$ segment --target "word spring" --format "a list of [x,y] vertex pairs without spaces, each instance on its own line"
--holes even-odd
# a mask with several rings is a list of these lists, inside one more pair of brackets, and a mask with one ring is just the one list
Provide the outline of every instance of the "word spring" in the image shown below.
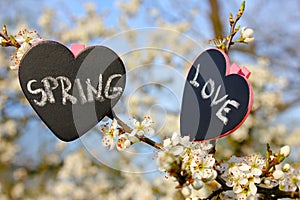
[[56,103],[57,101],[54,96],[53,91],[57,89],[60,85],[62,97],[61,102],[64,105],[66,105],[68,100],[72,104],[77,104],[79,100],[82,105],[88,102],[93,102],[95,97],[95,101],[104,102],[105,98],[110,100],[114,99],[118,97],[122,94],[123,88],[119,87],[111,87],[111,83],[114,79],[123,77],[121,74],[114,74],[110,76],[106,82],[103,92],[103,87],[102,74],[99,75],[99,80],[97,88],[93,86],[90,79],[88,77],[85,82],[87,94],[84,93],[82,84],[80,79],[76,78],[73,85],[76,85],[79,92],[79,97],[75,97],[69,93],[72,87],[72,83],[71,83],[70,79],[64,76],[59,76],[55,78],[49,76],[42,79],[41,82],[43,84],[43,88],[39,88],[35,89],[32,88],[35,83],[37,83],[37,80],[30,80],[27,84],[27,88],[28,92],[34,95],[41,95],[40,100],[35,99],[33,100],[35,104],[41,107],[45,106],[48,102],[52,104]]

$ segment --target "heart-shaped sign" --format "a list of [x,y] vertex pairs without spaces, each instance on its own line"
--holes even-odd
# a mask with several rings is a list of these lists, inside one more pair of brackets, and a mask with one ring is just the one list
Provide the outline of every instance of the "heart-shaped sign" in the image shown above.
[[191,139],[200,140],[206,140],[219,138],[231,133],[239,127],[245,120],[249,114],[252,106],[253,93],[251,85],[247,79],[251,73],[245,68],[240,68],[235,64],[230,67],[229,59],[227,55],[218,49],[208,49],[199,55],[193,64],[188,74],[184,90],[180,120],[180,130],[182,135],[189,135]]
[[126,80],[125,75],[126,71],[122,61],[115,52],[108,48],[103,46],[97,46],[89,47],[80,52],[76,58],[68,48],[58,42],[52,41],[44,41],[31,48],[22,58],[19,69],[19,79],[21,87],[26,97],[31,105],[40,117],[58,138],[64,141],[72,141],[84,134],[107,115],[112,112],[112,108],[120,98],[124,90]]

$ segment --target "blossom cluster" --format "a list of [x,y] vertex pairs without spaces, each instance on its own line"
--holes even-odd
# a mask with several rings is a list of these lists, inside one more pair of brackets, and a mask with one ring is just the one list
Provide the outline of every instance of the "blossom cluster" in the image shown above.
[[[235,35],[237,31],[240,30],[240,37],[232,42],[233,43],[241,43],[248,44],[254,42],[255,39],[253,35],[254,34],[254,30],[250,28],[244,27],[240,28],[242,29],[238,28],[237,27],[236,32],[234,32]],[[226,38],[220,39],[214,39],[209,42],[212,42],[217,48],[224,49],[225,44],[229,42],[227,36]]]
[[300,186],[300,168],[296,169],[292,167],[288,164],[285,164],[282,168],[282,169],[285,173],[284,174],[284,178],[282,178],[279,182],[279,189],[284,191],[291,192],[295,192],[297,189],[299,192]]
[[233,156],[228,162],[221,165],[220,170],[223,173],[221,177],[226,181],[226,185],[233,188],[233,191],[238,199],[245,199],[248,197],[257,193],[257,189],[256,184],[260,184],[261,180],[260,176],[262,175],[262,171],[266,164],[266,159],[259,154],[255,154],[244,157],[239,157]]
[[[232,156],[227,162],[219,163],[216,167],[222,178],[225,182],[226,186],[232,189],[235,198],[242,200],[246,199],[251,196],[254,196],[259,193],[258,188],[263,188],[268,189],[277,188],[281,191],[286,192],[294,192],[298,190],[300,185],[300,171],[293,168],[288,164],[282,164],[282,162],[290,153],[290,147],[286,145],[280,148],[279,152],[274,153],[269,149],[268,149],[266,158],[257,153],[243,157]],[[268,195],[272,195],[271,189]]]
[[[190,136],[182,136],[175,131],[172,136],[163,140],[159,147],[157,154],[157,161],[158,169],[174,179],[177,184],[177,188],[180,188],[183,195],[188,199],[192,199],[196,192],[201,193],[202,189],[206,189],[213,186],[214,190],[221,187],[224,192],[228,191],[232,191],[233,195],[231,198],[235,198],[241,200],[256,196],[261,188],[269,189],[276,188],[281,191],[286,192],[295,192],[299,190],[300,182],[300,170],[295,169],[288,164],[283,164],[284,159],[290,155],[290,147],[286,145],[280,148],[278,152],[273,153],[269,146],[265,157],[258,153],[241,157],[232,156],[228,161],[217,162],[213,149],[213,145],[208,142],[202,141],[190,141]],[[114,119],[110,125],[108,123],[101,126],[102,138],[102,144],[110,150],[116,148],[121,151],[126,149],[132,144],[143,141],[141,139],[153,134],[155,130],[151,127],[153,122],[150,116],[146,116],[141,122],[135,119],[132,120],[133,129],[126,133],[123,127],[119,127],[118,120]]]
[[[230,28],[230,33],[226,36],[222,38],[219,37],[214,39],[210,40],[210,43],[214,44],[216,47],[222,50],[226,53],[228,53],[230,47],[236,43],[243,43],[245,44],[252,43],[255,39],[253,35],[254,32],[253,29],[248,28],[244,26],[241,30],[239,25],[236,27],[238,21],[239,21],[243,14],[245,9],[245,1],[243,1],[240,7],[238,12],[234,17],[232,13],[231,12],[229,16]],[[235,36],[240,30],[240,35],[239,39],[233,40]]]
[[19,31],[17,35],[10,35],[8,36],[6,28],[6,26],[3,26],[3,33],[1,33],[0,38],[0,42],[1,46],[13,46],[16,48],[16,52],[10,57],[10,68],[13,70],[17,70],[20,64],[21,60],[23,56],[32,46],[33,45],[41,41],[42,41],[42,39],[40,35],[34,30],[35,31],[30,31],[26,29]]
[[26,29],[24,29],[20,31],[19,32],[14,38],[18,43],[20,46],[17,50],[10,58],[10,68],[13,70],[17,70],[19,66],[21,60],[23,56],[31,47],[33,45],[41,41],[42,40],[41,36],[36,32],[38,31],[29,31]]
[[125,132],[125,130],[118,126],[118,123],[116,119],[113,119],[112,123],[109,125],[107,122],[106,124],[101,126],[100,130],[102,133],[102,144],[110,150],[114,150],[115,145],[118,150],[122,151],[126,149],[133,144],[134,144],[140,141],[138,137],[142,137],[146,134],[151,135],[153,135],[155,131],[154,130],[151,126],[153,122],[150,116],[146,116],[141,122],[135,119],[132,120],[132,124],[135,128],[129,132]]
[[174,177],[179,184],[178,187],[182,188],[182,192],[185,196],[189,196],[192,189],[198,190],[202,188],[206,183],[209,183],[215,179],[217,175],[217,171],[214,169],[215,161],[214,155],[210,153],[213,147],[211,144],[204,142],[191,142],[189,136],[180,137],[180,134],[175,132],[170,139],[169,137],[163,141],[163,150],[158,152],[157,164],[161,172],[166,172],[170,176]]

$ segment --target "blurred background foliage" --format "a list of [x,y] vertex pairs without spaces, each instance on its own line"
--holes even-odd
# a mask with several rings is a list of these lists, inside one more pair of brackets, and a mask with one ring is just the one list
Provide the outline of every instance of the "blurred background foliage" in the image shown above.
[[[184,84],[172,76],[163,76],[168,73],[157,67],[161,65],[173,68],[184,78],[191,62],[207,45],[208,40],[225,34],[229,32],[228,17],[230,12],[236,13],[242,1],[205,0],[201,1],[191,0],[186,1],[170,0],[87,1],[31,0],[24,1],[18,0],[12,1],[0,0],[0,24],[6,24],[10,33],[15,33],[22,28],[36,29],[44,39],[56,40],[68,45],[72,43],[83,43],[88,45],[105,44],[115,47],[117,52],[121,53],[127,70],[132,70],[132,75],[128,81],[128,88],[138,88],[126,93],[116,109],[118,114],[126,121],[131,116],[141,117],[148,112],[153,114],[159,134],[155,139],[158,140],[179,129],[180,99],[175,99],[167,84]],[[100,133],[96,128],[82,140],[69,143],[64,143],[57,140],[36,115],[22,94],[18,81],[17,72],[8,70],[8,60],[14,49],[0,48],[0,199],[129,199],[182,199],[182,194],[176,190],[173,182],[151,168],[150,172],[144,173],[150,165],[155,165],[155,154],[152,149],[142,145],[133,146],[130,154],[114,154],[98,148],[101,144]],[[224,160],[232,155],[243,155],[254,152],[265,152],[267,142],[275,149],[284,144],[292,145],[292,155],[289,161],[297,163],[300,159],[299,143],[300,131],[299,126],[300,78],[300,53],[299,49],[300,39],[300,1],[294,0],[288,2],[249,0],[246,4],[246,11],[239,24],[247,26],[255,30],[255,42],[250,45],[238,45],[233,47],[230,53],[231,61],[248,67],[252,71],[251,80],[254,90],[254,103],[251,114],[244,124],[234,133],[217,141],[217,157]],[[153,77],[159,77],[162,84],[154,84],[141,87],[141,83],[153,81]],[[92,153],[93,149],[114,164],[102,164],[101,159]],[[147,159],[137,162],[134,153],[147,152]],[[113,43],[111,37],[132,29],[121,36],[121,43]],[[142,41],[143,46],[155,48],[128,52],[129,48],[137,49]],[[146,27],[160,27],[159,31],[137,30]],[[136,71],[136,66],[141,66],[150,73]],[[95,137],[100,139],[91,141]]]

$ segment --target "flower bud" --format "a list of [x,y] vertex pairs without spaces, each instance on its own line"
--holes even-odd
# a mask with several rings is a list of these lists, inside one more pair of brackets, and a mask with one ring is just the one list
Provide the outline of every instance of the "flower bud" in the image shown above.
[[291,150],[289,145],[284,145],[286,146],[281,147],[279,151],[279,154],[285,157],[288,157],[290,153]]
[[124,134],[120,136],[119,137],[117,143],[117,149],[121,151],[122,151],[128,148],[131,144],[130,140],[129,140],[125,134]]
[[124,143],[124,145],[126,148],[130,147],[131,143],[130,140],[126,140]]
[[215,170],[213,170],[210,177],[206,180],[209,181],[215,180],[218,174],[217,173]]
[[244,27],[241,29],[240,36],[243,40],[243,42],[248,43],[250,43],[254,41],[253,33],[254,33],[253,29],[248,28]]
[[196,190],[197,190],[201,189],[204,185],[202,181],[198,179],[195,179],[193,183],[192,184],[193,188]]
[[252,38],[245,38],[244,41],[246,43],[250,43],[254,41],[254,37],[250,37]]
[[265,179],[264,182],[264,183],[266,186],[270,186],[271,183],[269,179]]
[[285,163],[282,168],[282,171],[285,172],[289,171],[290,169],[290,164],[286,163]]
[[2,30],[5,36],[6,35],[7,37],[7,29],[6,25],[3,25]]
[[190,196],[191,194],[191,189],[188,187],[183,187],[181,191],[182,194],[186,197]]
[[241,34],[243,38],[249,38],[253,37],[253,33],[254,33],[253,29],[248,28],[244,27],[243,27],[241,31]]
[[273,173],[273,175],[274,179],[278,180],[282,180],[284,177],[284,173],[280,170],[275,170]]

